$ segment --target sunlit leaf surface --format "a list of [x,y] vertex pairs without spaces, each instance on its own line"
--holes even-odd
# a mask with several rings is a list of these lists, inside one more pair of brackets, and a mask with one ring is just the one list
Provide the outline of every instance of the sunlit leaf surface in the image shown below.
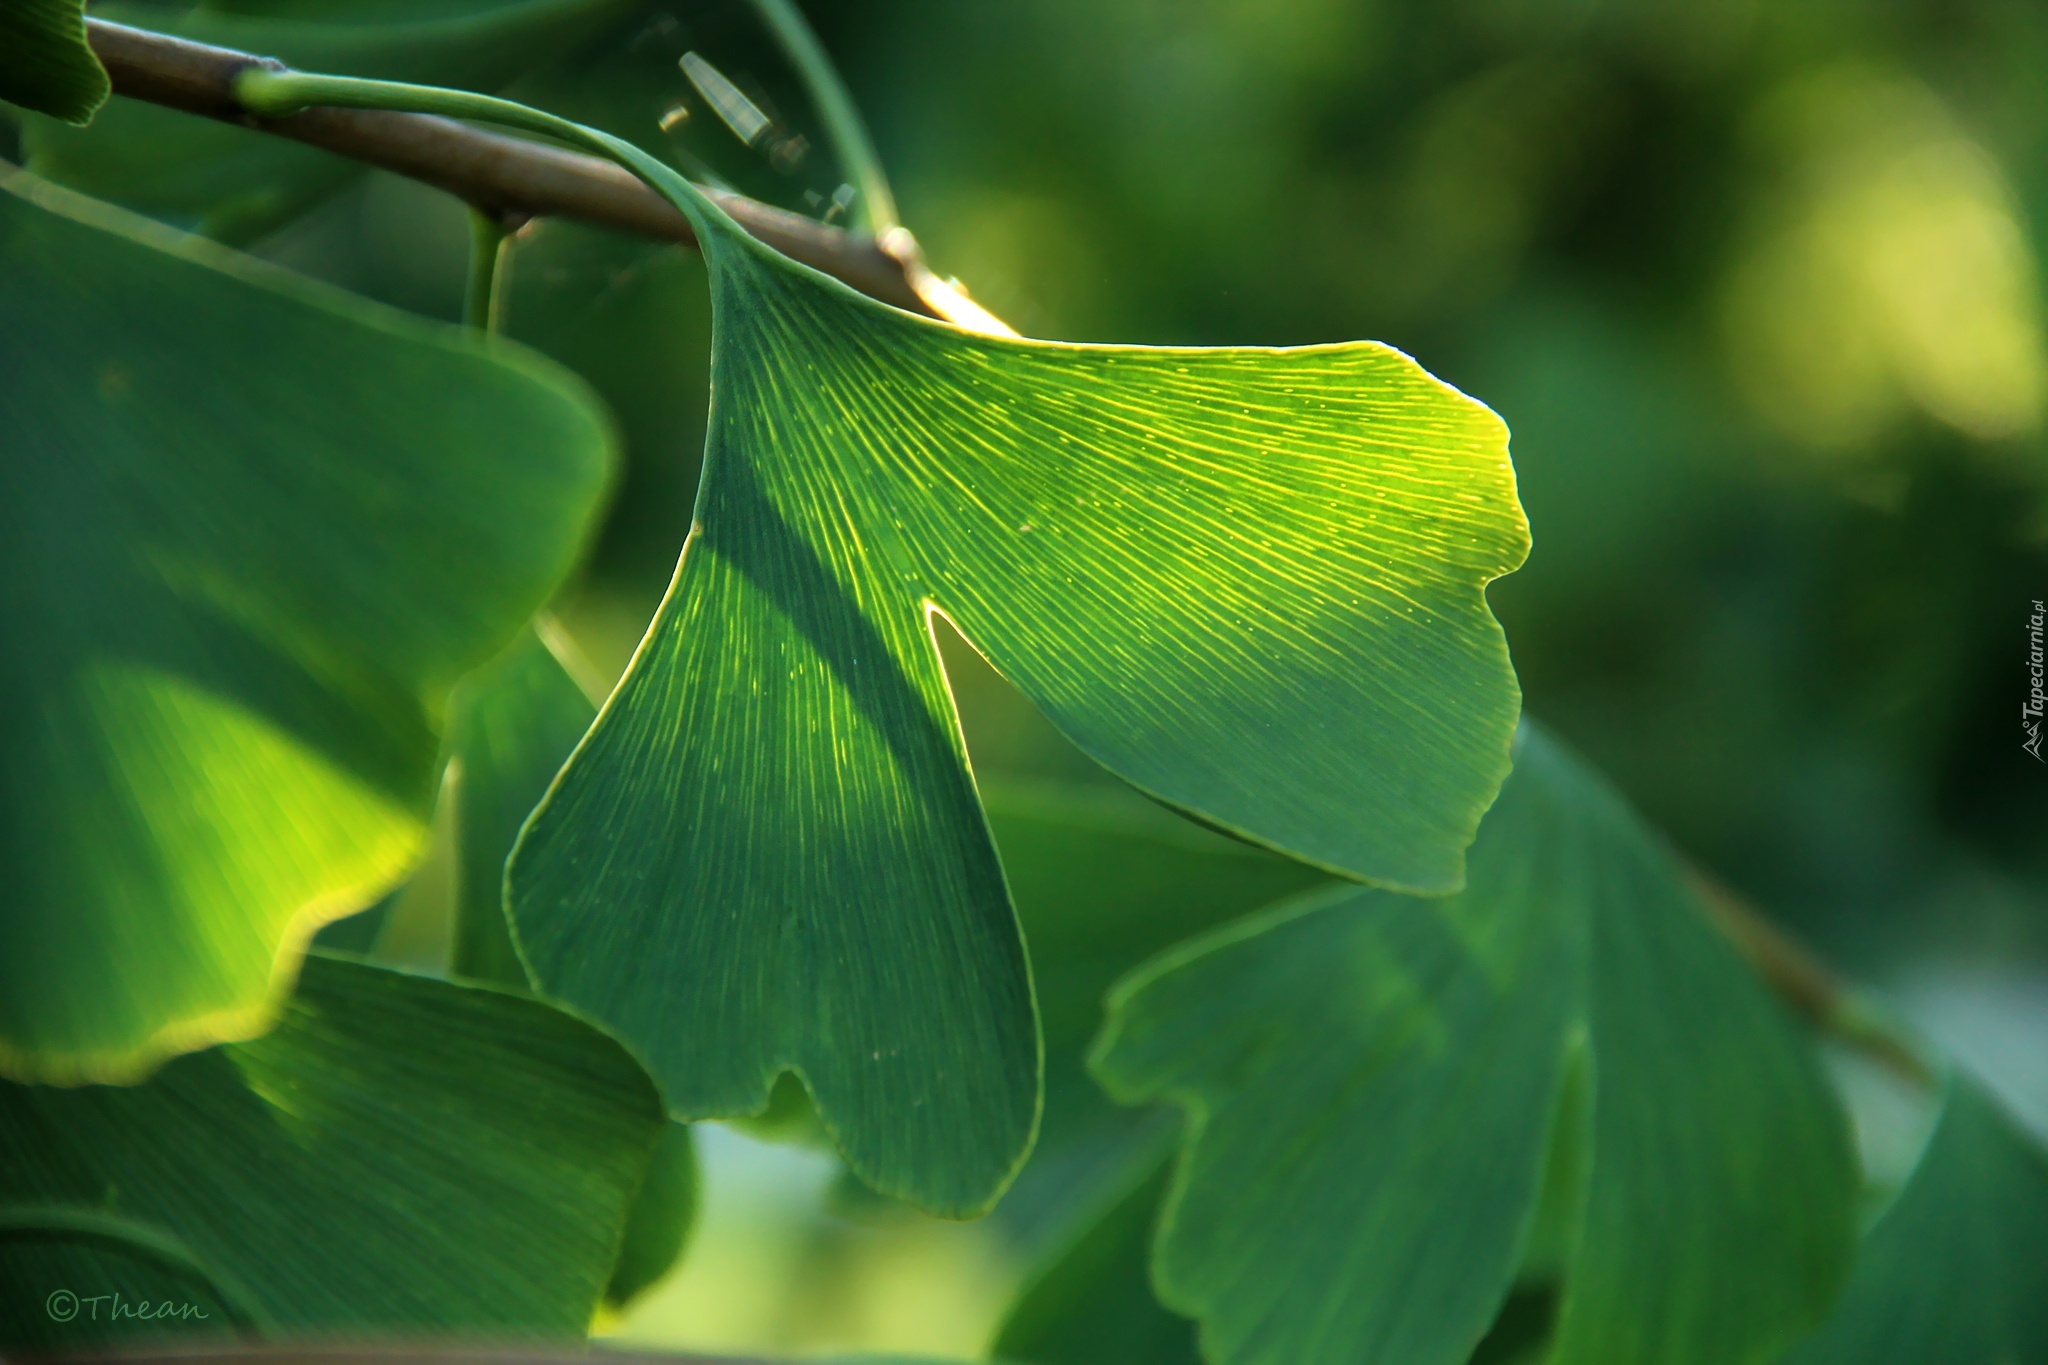
[[[572,48],[634,10],[633,0],[407,0],[396,4],[359,0],[206,0],[186,11],[151,3],[95,4],[94,16],[232,49],[272,56],[305,68],[491,90]],[[25,152],[30,169],[77,189],[229,241],[257,237],[363,174],[361,165],[294,142],[138,101],[120,99],[85,131],[39,121],[25,130]]]
[[1867,1237],[1853,1278],[1836,1312],[1818,1334],[1788,1356],[1785,1365],[2011,1365],[2048,1359],[2048,1152],[1973,1081],[1952,1077],[1940,1119],[1912,1177]]
[[1670,858],[1609,789],[1539,732],[1526,730],[1514,772],[1473,847],[1467,890],[1435,902],[1362,889],[1319,890],[1169,955],[1119,987],[1096,1073],[1124,1100],[1173,1099],[1192,1124],[1159,1241],[1154,1278],[1165,1303],[1202,1321],[1205,1355],[1218,1365],[1310,1365],[1367,1360],[1397,1365],[1462,1362],[1486,1333],[1519,1275],[1561,1285],[1551,1360],[1570,1365],[1763,1361],[1822,1314],[1848,1267],[1855,1177],[1841,1118],[1804,1041],[1704,917]]
[[[595,1029],[531,998],[314,955],[278,1027],[264,1038],[176,1059],[142,1086],[60,1089],[0,1084],[0,1207],[29,1204],[113,1210],[169,1234],[248,1297],[265,1321],[284,1331],[446,1328],[581,1335],[611,1272],[627,1211],[661,1127],[660,1102],[644,1074],[621,1046]],[[23,1293],[70,1287],[35,1281]]]
[[1157,797],[1256,840],[1374,882],[1433,892],[1460,885],[1463,851],[1505,770],[1518,693],[1483,585],[1520,562],[1527,545],[1500,420],[1396,352],[1370,343],[1289,350],[1181,350],[1057,345],[974,336],[885,308],[767,252],[714,217],[702,223],[716,309],[712,417],[696,523],[672,587],[631,668],[515,854],[510,882],[519,937],[542,987],[611,1023],[651,1062],[680,1117],[757,1111],[778,1072],[800,1071],[847,1160],[875,1188],[939,1212],[969,1215],[990,1203],[1027,1149],[1036,1114],[1038,1048],[1022,948],[964,758],[928,615],[940,611],[1087,752]]
[[6,583],[11,644],[0,664],[7,770],[0,782],[0,873],[11,890],[0,924],[0,1071],[49,1082],[135,1078],[165,1054],[259,1031],[288,984],[299,947],[320,924],[369,905],[402,874],[424,839],[442,710],[454,681],[508,643],[570,567],[607,478],[608,436],[599,412],[571,378],[509,346],[486,346],[254,267],[21,177],[0,195],[0,582]]
[[83,0],[10,0],[0,11],[0,99],[75,124],[87,122],[108,96],[109,78],[87,43],[82,13]]

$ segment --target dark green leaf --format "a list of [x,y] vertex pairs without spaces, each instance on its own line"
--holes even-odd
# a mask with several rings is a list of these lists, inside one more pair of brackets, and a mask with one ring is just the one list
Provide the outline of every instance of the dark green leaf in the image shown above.
[[617,1261],[605,1290],[605,1302],[614,1307],[622,1306],[663,1277],[677,1261],[696,1216],[699,1177],[693,1141],[687,1125],[668,1122],[629,1213]]
[[110,79],[87,42],[82,0],[10,0],[0,11],[0,99],[75,124],[85,124],[107,98]]
[[1785,1365],[2012,1365],[2048,1360],[2048,1152],[1972,1081],[1960,1074],[1952,1078],[1940,1118],[1913,1175],[1867,1238],[1853,1278],[1836,1312],[1819,1334],[1789,1355]]
[[[455,694],[448,747],[455,771],[442,799],[453,798],[457,850],[454,947],[451,966],[455,974],[525,991],[530,985],[510,937],[504,906],[504,866],[520,828],[596,714],[588,666],[551,616],[544,615],[503,654],[465,679]],[[677,1260],[695,1217],[698,1177],[693,1143],[687,1125],[669,1122],[629,1212],[618,1259],[604,1293],[607,1305],[620,1307],[661,1278]]]
[[1067,1239],[1075,1212],[1098,1210],[1104,1198],[1129,1187],[1134,1174],[1154,1167],[1179,1127],[1172,1115],[1116,1107],[1085,1072],[1085,1052],[1103,1024],[1105,995],[1120,975],[1176,942],[1325,879],[1312,869],[1201,829],[1124,789],[1011,781],[984,784],[983,797],[1010,889],[1029,943],[1045,1046],[1045,1109],[1040,1135],[1029,1162],[995,1213],[1025,1243]]
[[509,877],[520,942],[542,988],[606,1019],[652,1063],[679,1117],[758,1111],[779,1072],[801,1072],[851,1168],[880,1191],[947,1215],[975,1214],[997,1196],[1028,1148],[1036,1116],[1038,1048],[1021,943],[963,755],[929,620],[939,610],[1088,753],[1154,795],[1224,828],[1358,877],[1423,891],[1460,885],[1464,849],[1503,775],[1519,696],[1483,585],[1520,562],[1527,547],[1499,419],[1390,349],[1366,344],[1273,351],[1070,346],[975,336],[883,307],[759,247],[719,216],[699,231],[713,275],[716,387],[696,524],[668,596],[624,680],[520,842]]
[[1042,1365],[1201,1365],[1193,1323],[1162,1308],[1153,1294],[1148,1275],[1153,1230],[1167,1186],[1167,1165],[1163,1162],[1122,1196],[1027,1285],[1004,1322],[991,1353],[999,1359]]
[[1533,729],[1473,849],[1468,889],[1437,902],[1354,888],[1317,892],[1171,954],[1119,987],[1095,1067],[1124,1100],[1173,1099],[1190,1113],[1190,1133],[1161,1235],[1155,1274],[1165,1304],[1201,1320],[1206,1354],[1220,1365],[1439,1364],[1465,1360],[1499,1314],[1519,1271],[1563,1278],[1552,1360],[1565,1365],[1763,1361],[1822,1313],[1847,1269],[1855,1178],[1841,1118],[1804,1041],[1705,919],[1671,858],[1599,780]]
[[454,682],[507,644],[571,567],[606,481],[609,437],[601,415],[571,377],[515,349],[420,325],[20,177],[0,197],[0,411],[9,457],[0,464],[0,581],[8,583],[12,646],[0,667],[8,763],[0,791],[0,860],[11,901],[0,921],[0,1071],[56,1082],[134,1078],[167,1054],[261,1031],[288,987],[299,948],[321,924],[364,908],[390,888],[422,847],[434,785],[438,728]]
[[242,1294],[226,1293],[215,1275],[174,1236],[132,1220],[96,1210],[44,1205],[0,1207],[0,1347],[45,1352],[196,1333],[223,1333],[253,1329],[261,1321]]
[[527,989],[528,979],[510,937],[504,902],[504,868],[520,830],[596,714],[587,687],[568,671],[565,658],[588,678],[587,668],[551,618],[543,618],[535,631],[524,632],[507,652],[464,680],[455,697],[448,748],[458,773],[454,781],[458,848],[457,909],[453,970],[459,975]]
[[[634,10],[637,0],[415,0],[403,5],[365,4],[360,0],[238,0],[232,3],[204,3],[183,14],[152,3],[96,5],[96,17],[167,31],[200,42],[271,56],[303,68],[492,90],[585,40]],[[80,190],[223,239],[243,242],[274,228],[362,173],[361,165],[293,142],[134,100],[111,104],[89,131],[38,122],[24,132],[29,169]]]
[[661,1129],[659,1097],[620,1045],[593,1028],[531,998],[312,955],[280,1025],[264,1038],[175,1059],[142,1086],[58,1089],[0,1084],[0,1205],[55,1204],[113,1212],[165,1231],[243,1289],[266,1319],[289,1331],[446,1328],[581,1334],[611,1271],[627,1209]]

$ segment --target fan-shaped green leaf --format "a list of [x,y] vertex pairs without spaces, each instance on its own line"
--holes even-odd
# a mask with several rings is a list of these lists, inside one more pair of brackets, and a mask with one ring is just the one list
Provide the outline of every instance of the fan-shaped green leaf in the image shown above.
[[278,1028],[263,1038],[176,1059],[142,1086],[57,1089],[0,1083],[0,1205],[30,1203],[112,1210],[174,1235],[204,1265],[228,1276],[280,1330],[447,1328],[581,1334],[611,1271],[626,1214],[662,1125],[659,1100],[644,1074],[621,1046],[597,1030],[531,998],[314,955]]
[[946,1214],[977,1213],[1001,1190],[1031,1140],[1038,1050],[1022,948],[965,762],[928,619],[939,610],[1085,750],[1154,795],[1225,828],[1349,874],[1410,889],[1447,892],[1462,880],[1462,852],[1504,772],[1518,693],[1483,585],[1519,562],[1527,547],[1499,419],[1392,350],[1369,343],[1288,350],[1181,350],[1059,345],[975,336],[883,307],[769,252],[671,185],[698,225],[713,275],[715,392],[697,520],[670,591],[632,666],[515,852],[510,882],[520,942],[542,988],[611,1022],[651,1062],[681,1117],[758,1111],[780,1071],[801,1072],[851,1167],[879,1190]]
[[109,77],[87,42],[82,0],[10,0],[0,11],[0,99],[75,124],[85,124],[108,97]]
[[[1205,1354],[1218,1365],[1303,1365],[1370,1360],[1391,1365],[1444,1365],[1466,1359],[1497,1315],[1519,1271],[1563,1277],[1552,1359],[1562,1365],[1714,1365],[1765,1360],[1824,1311],[1847,1268],[1855,1179],[1840,1116],[1804,1041],[1704,918],[1670,857],[1602,783],[1533,730],[1473,849],[1469,887],[1438,902],[1355,888],[1316,892],[1169,955],[1119,987],[1095,1069],[1128,1102],[1168,1098],[1188,1109],[1191,1127],[1158,1246],[1154,1278],[1167,1305],[1201,1319]],[[1536,1235],[1547,1153],[1563,1215],[1555,1236]]]
[[132,1079],[167,1053],[261,1030],[289,982],[299,948],[320,924],[368,905],[400,876],[423,842],[442,712],[454,681],[505,645],[569,569],[606,481],[608,442],[602,416],[570,377],[508,345],[486,345],[362,305],[20,177],[0,197],[0,491],[0,579],[9,584],[11,646],[0,664],[0,730],[9,759],[0,788],[0,861],[11,902],[0,922],[0,1071],[46,1081]]
[[[277,57],[304,67],[494,90],[631,14],[637,0],[408,0],[400,5],[361,0],[232,0],[203,3],[183,13],[157,4],[99,4],[95,16],[232,49]],[[79,130],[39,121],[24,130],[24,151],[30,170],[85,192],[228,241],[251,241],[360,176],[361,165],[298,143],[138,101],[109,104],[91,129]]]
[[1854,1276],[1836,1312],[1818,1334],[1786,1357],[1786,1365],[2008,1365],[2048,1360],[2048,1152],[1972,1081],[1961,1075],[1951,1078],[1941,1116],[1912,1176],[1866,1239]]

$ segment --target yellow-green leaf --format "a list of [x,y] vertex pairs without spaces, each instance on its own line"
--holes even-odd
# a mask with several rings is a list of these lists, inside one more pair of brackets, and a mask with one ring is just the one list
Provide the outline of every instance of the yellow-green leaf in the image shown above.
[[622,683],[523,838],[509,874],[518,935],[541,988],[607,1020],[649,1060],[679,1117],[757,1112],[779,1072],[800,1072],[851,1167],[880,1191],[950,1215],[978,1213],[998,1194],[1029,1146],[1037,1105],[1038,1048],[1023,950],[963,753],[929,618],[940,611],[1087,752],[1158,798],[1246,837],[1355,877],[1429,893],[1459,886],[1464,849],[1505,772],[1519,694],[1483,587],[1520,562],[1527,544],[1499,419],[1386,346],[1181,350],[1051,344],[976,336],[883,307],[754,244],[723,218],[671,188],[699,225],[713,279],[715,390],[698,517],[669,594]]
[[7,774],[0,782],[0,872],[11,891],[0,925],[0,1073],[47,1082],[134,1080],[169,1053],[260,1033],[287,990],[303,943],[323,923],[367,906],[401,877],[423,843],[446,699],[458,678],[506,645],[572,566],[607,480],[609,437],[603,417],[573,378],[515,348],[419,324],[22,178],[0,199],[0,578],[8,585],[11,645],[0,662]]

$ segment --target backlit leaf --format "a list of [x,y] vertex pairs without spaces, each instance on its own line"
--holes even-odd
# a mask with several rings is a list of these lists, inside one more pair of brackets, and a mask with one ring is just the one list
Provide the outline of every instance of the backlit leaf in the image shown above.
[[1514,772],[1473,847],[1468,888],[1434,902],[1360,888],[1317,891],[1170,954],[1119,987],[1095,1070],[1120,1099],[1171,1099],[1188,1110],[1190,1130],[1158,1246],[1154,1276],[1165,1304],[1201,1320],[1205,1355],[1218,1365],[1310,1365],[1367,1360],[1393,1365],[1444,1365],[1465,1360],[1491,1326],[1520,1274],[1562,1282],[1550,1360],[1563,1365],[1704,1365],[1765,1360],[1822,1314],[1847,1270],[1856,1182],[1841,1118],[1805,1042],[1705,918],[1670,857],[1609,789],[1539,732],[1525,729]]
[[601,414],[569,376],[509,345],[488,345],[368,307],[20,176],[0,199],[0,557],[12,643],[0,665],[6,775],[0,782],[0,873],[11,890],[0,924],[0,1072],[41,1081],[132,1080],[167,1054],[261,1031],[288,986],[299,949],[319,925],[370,905],[401,876],[424,842],[443,710],[455,680],[507,644],[570,568],[605,485],[609,440]]
[[314,955],[279,1026],[263,1038],[178,1058],[141,1086],[62,1089],[0,1084],[0,1207],[27,1203],[110,1210],[166,1232],[242,1289],[269,1323],[284,1331],[442,1328],[581,1335],[612,1269],[627,1211],[662,1126],[659,1100],[638,1064],[603,1033],[531,998]]
[[1786,1365],[2007,1365],[2048,1360],[2048,1152],[1968,1077],[1953,1076],[1937,1126],[1910,1179],[1867,1237],[1854,1275],[1837,1310],[1819,1334],[1786,1357]]
[[0,11],[0,99],[75,124],[85,124],[108,97],[109,77],[87,43],[82,0],[10,0]]
[[754,244],[667,179],[672,195],[696,216],[713,279],[715,388],[697,520],[669,593],[630,669],[515,852],[510,881],[518,936],[541,988],[605,1019],[651,1062],[678,1117],[756,1112],[781,1071],[800,1072],[850,1166],[878,1190],[942,1214],[976,1214],[999,1193],[1029,1146],[1037,1109],[1038,1044],[1022,947],[964,756],[930,627],[938,610],[1084,750],[1153,795],[1226,829],[1350,875],[1424,892],[1459,886],[1464,849],[1503,775],[1519,696],[1483,586],[1519,563],[1527,546],[1499,419],[1393,350],[1368,343],[1287,350],[1177,350],[1053,344],[976,336],[883,307]]

